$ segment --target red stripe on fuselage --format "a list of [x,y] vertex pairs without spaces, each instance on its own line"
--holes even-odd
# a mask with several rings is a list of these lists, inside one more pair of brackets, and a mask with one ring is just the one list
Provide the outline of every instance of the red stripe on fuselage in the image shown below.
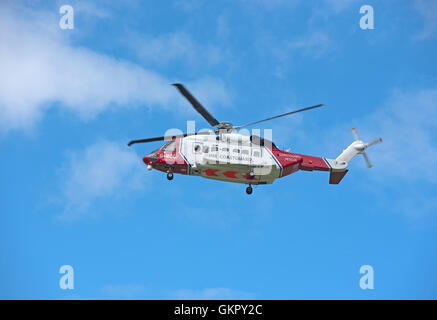
[[203,172],[208,176],[217,176],[216,172],[220,170],[217,169],[208,169]]
[[236,179],[237,179],[236,174],[240,172],[236,171],[225,171],[227,172],[223,172],[223,175],[229,178]]

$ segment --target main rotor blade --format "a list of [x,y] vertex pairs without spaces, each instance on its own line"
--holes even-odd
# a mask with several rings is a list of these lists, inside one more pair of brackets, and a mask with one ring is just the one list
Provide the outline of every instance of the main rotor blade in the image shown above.
[[128,143],[128,146],[130,146],[137,143],[145,143],[157,141],[161,141],[165,140],[165,137],[163,135],[162,137],[158,137],[143,139],[133,140]]
[[175,138],[181,137],[185,137],[195,135],[202,135],[214,133],[214,131],[200,131],[202,132],[192,133],[185,133],[177,135],[167,136],[156,137],[143,139],[133,140],[128,143],[128,146],[130,146],[137,143],[145,143],[158,141],[171,140]]
[[323,104],[319,104],[317,105],[293,111],[279,115],[265,119],[247,124],[245,125],[234,127],[234,129],[238,129],[249,126],[257,124],[263,122],[271,120],[285,116],[301,112],[317,108],[324,106]]
[[211,126],[215,126],[219,124],[219,122],[197,101],[194,97],[183,85],[179,83],[176,83],[172,85],[175,86],[186,99],[190,102],[197,112],[201,114],[208,122]]

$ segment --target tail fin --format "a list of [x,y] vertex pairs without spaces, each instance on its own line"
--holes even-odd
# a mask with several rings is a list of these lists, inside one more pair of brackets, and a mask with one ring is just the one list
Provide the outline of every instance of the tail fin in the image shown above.
[[358,136],[355,128],[352,128],[352,132],[356,140],[351,144],[334,160],[330,159],[326,159],[330,166],[330,184],[338,184],[342,179],[348,171],[347,168],[351,160],[358,154],[362,154],[366,162],[368,167],[371,169],[372,165],[365,151],[369,146],[382,142],[381,138],[376,139],[370,142],[366,143],[360,140]]
[[348,171],[349,170],[339,171],[335,171],[331,170],[329,180],[329,184],[339,184]]

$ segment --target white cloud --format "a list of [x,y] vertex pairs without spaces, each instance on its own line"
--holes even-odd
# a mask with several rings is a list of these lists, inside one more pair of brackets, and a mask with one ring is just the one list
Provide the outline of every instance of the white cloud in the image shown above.
[[185,289],[174,291],[173,295],[175,299],[186,300],[225,300],[248,299],[253,299],[253,294],[245,292],[232,290],[227,288],[207,288],[209,289],[197,290],[191,290]]
[[423,20],[424,26],[422,32],[418,36],[419,39],[425,39],[433,35],[437,30],[437,1],[433,0],[415,0],[414,5],[415,8],[422,17],[422,22]]
[[358,2],[358,0],[324,0],[325,6],[325,11],[328,11],[333,14],[338,14],[349,8]]
[[102,3],[86,1],[73,1],[75,2],[70,2],[70,4],[73,8],[75,13],[80,13],[90,18],[94,18],[105,19],[113,17],[110,11],[107,7],[108,3]]
[[[383,146],[373,153],[372,157],[377,166],[384,167],[384,175],[394,176],[414,181],[419,180],[437,183],[437,143],[437,128],[435,124],[437,117],[437,86],[436,88],[413,91],[403,91],[397,90],[382,109],[371,115],[364,122],[368,131],[376,133],[383,137]],[[373,136],[365,131],[366,136]]]
[[210,106],[219,105],[219,103],[221,107],[225,107],[230,105],[232,94],[229,90],[225,85],[223,81],[213,78],[207,77],[197,81],[187,82],[187,85],[199,101],[207,108],[213,110]]
[[134,152],[123,145],[112,142],[103,141],[87,147],[84,151],[70,154],[71,159],[67,166],[62,170],[64,174],[63,179],[64,183],[62,187],[61,199],[64,209],[59,218],[64,221],[73,221],[83,217],[94,200],[104,198],[116,198],[122,196],[130,191],[144,188],[140,177],[143,177],[144,169],[141,162],[141,158]]
[[301,3],[301,0],[241,0],[239,1],[245,5],[252,7],[257,6],[259,6],[263,8],[261,9],[273,10],[278,8],[282,9],[285,7],[294,7]]
[[310,55],[314,57],[314,58],[318,58],[326,52],[332,46],[332,42],[327,34],[322,32],[318,31],[317,32],[313,32],[299,39],[290,41],[287,43],[287,47],[291,52],[298,51],[305,55]]
[[227,53],[215,46],[201,44],[195,41],[189,34],[182,32],[176,32],[159,36],[141,35],[134,35],[130,37],[126,44],[131,46],[138,57],[143,61],[152,62],[156,64],[165,64],[171,61],[177,60],[183,63],[202,65],[216,64],[223,61]]
[[353,5],[359,2],[359,0],[321,0],[317,2],[316,6],[311,1],[293,0],[239,0],[244,4],[249,5],[251,8],[255,5],[261,6],[264,9],[278,9],[282,10],[285,8],[290,8],[296,7],[303,4],[310,6],[312,10],[320,13],[322,12],[326,15],[338,14],[349,8]]
[[[435,124],[437,117],[437,87],[432,88],[415,90],[395,90],[386,101],[374,112],[347,125],[342,124],[329,128],[324,135],[326,156],[335,158],[353,139],[350,130],[350,126],[356,126],[361,140],[369,141],[381,136],[384,141],[380,144],[370,147],[367,152],[374,167],[368,170],[361,156],[357,157],[350,166],[352,172],[360,167],[366,172],[362,172],[364,179],[359,179],[360,173],[356,172],[355,183],[361,187],[367,195],[369,201],[374,202],[377,210],[395,212],[401,214],[409,221],[414,224],[423,223],[431,224],[435,220],[437,205],[436,195],[437,175],[437,128]],[[354,179],[351,175],[348,179]]]
[[217,24],[216,31],[218,37],[222,39],[224,39],[228,37],[232,32],[228,16],[226,16],[228,15],[224,12],[217,17],[216,24]]
[[[17,17],[18,13],[2,7],[0,14],[0,71],[0,130],[4,132],[13,129],[30,128],[42,115],[44,110],[55,103],[62,107],[71,109],[85,119],[90,118],[112,105],[119,106],[146,105],[150,107],[165,107],[180,101],[176,90],[169,85],[174,82],[155,72],[143,68],[137,65],[95,52],[85,48],[73,47],[68,42],[68,31],[62,30],[58,27],[58,17],[42,12],[29,12],[29,10],[18,10],[21,18]],[[204,86],[213,93],[216,82],[207,80]],[[220,93],[216,98],[226,98],[225,88],[221,85],[218,89]]]
[[272,59],[270,60],[272,73],[275,77],[282,78],[286,77],[289,70],[293,69],[299,57],[313,59],[318,59],[327,54],[335,50],[337,45],[328,34],[323,31],[315,30],[306,32],[303,36],[300,35],[295,37],[291,36],[286,39],[278,38],[273,35],[260,36],[255,43],[255,47],[262,56],[267,52],[272,55]]
[[[369,173],[377,179],[385,180],[390,177],[409,182],[422,181],[437,183],[437,171],[433,168],[437,167],[437,128],[435,124],[437,117],[437,87],[428,89],[410,90],[394,90],[386,100],[374,112],[348,123],[337,123],[327,128],[323,134],[323,143],[317,148],[326,156],[333,159],[354,139],[350,130],[352,126],[357,128],[360,139],[367,142],[381,136],[384,142],[375,146],[371,146],[367,151],[374,166]],[[357,163],[365,169],[364,161],[358,157],[353,162],[352,167]],[[308,137],[306,143],[311,143],[312,138]],[[391,179],[388,183],[394,183]]]

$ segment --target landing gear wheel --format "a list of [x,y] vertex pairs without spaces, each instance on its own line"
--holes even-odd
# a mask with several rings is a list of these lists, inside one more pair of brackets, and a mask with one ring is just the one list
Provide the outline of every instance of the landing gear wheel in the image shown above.
[[246,189],[246,192],[248,195],[252,194],[253,190],[254,189],[250,186],[249,185]]
[[174,176],[172,172],[168,172],[170,173],[167,173],[167,179],[169,180],[173,180]]

